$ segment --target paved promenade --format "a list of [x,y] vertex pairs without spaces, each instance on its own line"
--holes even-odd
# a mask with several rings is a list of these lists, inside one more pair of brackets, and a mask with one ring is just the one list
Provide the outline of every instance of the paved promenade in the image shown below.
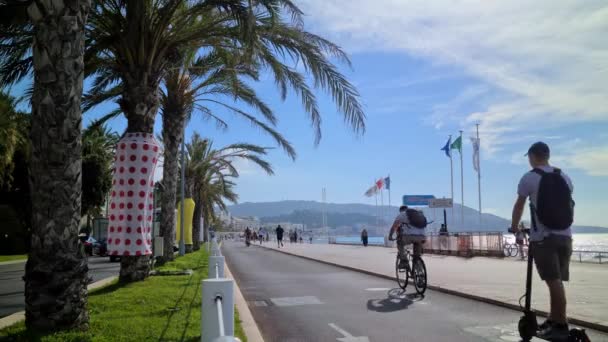
[[[516,304],[524,292],[526,263],[512,258],[506,259],[498,259],[482,257],[466,258],[425,254],[424,258],[427,268],[429,284],[451,290],[512,304]],[[608,265],[572,263],[570,267],[571,281],[566,286],[568,301],[568,312],[571,317],[590,322],[608,326]],[[290,253],[393,277],[396,249],[381,247],[370,247],[342,245],[307,244],[286,244],[281,250]],[[549,305],[548,291],[535,272],[533,283],[533,308],[547,312]],[[265,243],[264,247],[276,249],[276,243]]]

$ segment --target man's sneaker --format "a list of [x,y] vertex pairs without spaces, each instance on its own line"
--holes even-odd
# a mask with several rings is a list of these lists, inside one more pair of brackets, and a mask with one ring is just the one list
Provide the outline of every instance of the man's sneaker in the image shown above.
[[538,326],[538,330],[541,331],[545,330],[555,323],[549,319],[546,319],[543,323]]
[[550,341],[557,342],[564,342],[568,341],[569,333],[569,329],[567,324],[561,324],[551,323],[546,329],[538,331],[537,337],[543,339]]

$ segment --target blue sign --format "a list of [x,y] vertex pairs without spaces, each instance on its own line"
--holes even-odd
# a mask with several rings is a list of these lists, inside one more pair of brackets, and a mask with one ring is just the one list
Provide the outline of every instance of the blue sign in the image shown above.
[[435,195],[404,195],[403,198],[403,205],[412,206],[428,206],[429,202],[429,200],[435,199]]

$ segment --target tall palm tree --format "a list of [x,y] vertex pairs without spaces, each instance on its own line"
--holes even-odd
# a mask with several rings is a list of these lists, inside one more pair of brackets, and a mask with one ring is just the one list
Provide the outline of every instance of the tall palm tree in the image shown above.
[[164,82],[165,88],[161,100],[161,112],[163,120],[164,161],[163,168],[163,178],[166,182],[168,191],[164,191],[161,203],[161,229],[165,242],[164,260],[169,260],[173,258],[172,246],[174,245],[173,234],[175,228],[175,217],[174,204],[176,200],[176,186],[178,175],[177,158],[186,123],[190,120],[193,113],[198,113],[205,119],[214,119],[219,128],[227,128],[226,122],[212,112],[206,103],[212,103],[228,109],[237,115],[248,120],[271,136],[291,157],[295,157],[295,150],[283,137],[270,126],[260,121],[253,115],[236,107],[233,103],[243,103],[260,113],[272,123],[276,120],[270,108],[258,98],[254,90],[241,81],[240,77],[258,78],[256,72],[244,64],[239,64],[239,58],[222,49],[218,48],[211,52],[197,58],[194,51],[187,55],[182,65],[169,70]]
[[[0,55],[5,57],[0,65],[0,71],[13,74],[1,76],[3,82],[23,75],[33,68],[34,80],[31,98],[32,109],[30,179],[32,197],[32,230],[31,249],[26,266],[25,282],[26,326],[37,329],[57,329],[88,326],[87,302],[87,263],[77,237],[80,220],[81,170],[81,101],[84,72],[84,32],[90,5],[88,0],[66,2],[61,1],[3,1],[2,16],[15,15],[0,25],[0,42],[11,42],[1,50]],[[6,65],[16,65],[20,68],[7,70]],[[14,36],[16,32],[25,34],[18,37]]]
[[[256,1],[214,0],[186,2],[174,0],[157,1],[147,0],[98,1],[92,12],[87,54],[87,69],[97,77],[91,90],[94,103],[116,98],[120,109],[128,120],[127,132],[151,133],[161,98],[159,87],[161,81],[174,66],[179,65],[189,50],[212,51],[224,50],[242,57],[243,63],[257,71],[268,70],[273,73],[282,97],[286,96],[289,87],[299,95],[315,129],[316,141],[321,137],[321,117],[316,98],[307,82],[305,76],[289,64],[302,63],[315,85],[329,92],[348,123],[357,131],[364,130],[364,115],[355,89],[329,60],[332,56],[348,64],[348,59],[339,47],[324,39],[301,29],[302,13],[290,0],[264,0]],[[140,280],[146,276],[149,265],[147,256],[130,256],[122,259],[121,280]],[[262,111],[261,113],[270,124],[266,124],[252,115],[242,115],[260,127],[270,127],[276,120]],[[169,203],[171,198],[168,193],[163,203]],[[282,20],[287,16],[292,18],[287,21]],[[182,125],[173,125],[181,129]]]
[[[188,146],[188,157],[186,165],[187,192],[193,195],[196,204],[193,222],[193,249],[197,250],[200,246],[199,236],[200,220],[203,216],[205,229],[209,228],[209,223],[216,215],[216,208],[223,211],[227,210],[225,200],[236,203],[238,196],[233,192],[234,184],[232,180],[239,176],[238,168],[233,164],[239,160],[247,160],[258,166],[271,176],[274,172],[271,165],[263,158],[267,153],[268,149],[255,145],[244,143],[232,144],[218,149],[214,148],[212,142],[195,134]],[[206,230],[203,236],[207,236]]]

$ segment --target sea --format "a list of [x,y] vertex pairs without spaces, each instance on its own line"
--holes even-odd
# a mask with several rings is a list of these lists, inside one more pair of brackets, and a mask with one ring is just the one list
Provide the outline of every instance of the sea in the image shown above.
[[[608,252],[608,234],[573,234],[573,250],[578,251],[591,251]],[[346,244],[350,243],[355,244],[361,243],[360,236],[336,236],[336,242]],[[371,236],[367,239],[370,245],[384,245],[384,238],[380,236],[380,237]],[[327,243],[327,238],[317,238],[312,240],[315,243]],[[514,237],[510,234],[506,234],[505,237],[513,242],[514,242]]]

